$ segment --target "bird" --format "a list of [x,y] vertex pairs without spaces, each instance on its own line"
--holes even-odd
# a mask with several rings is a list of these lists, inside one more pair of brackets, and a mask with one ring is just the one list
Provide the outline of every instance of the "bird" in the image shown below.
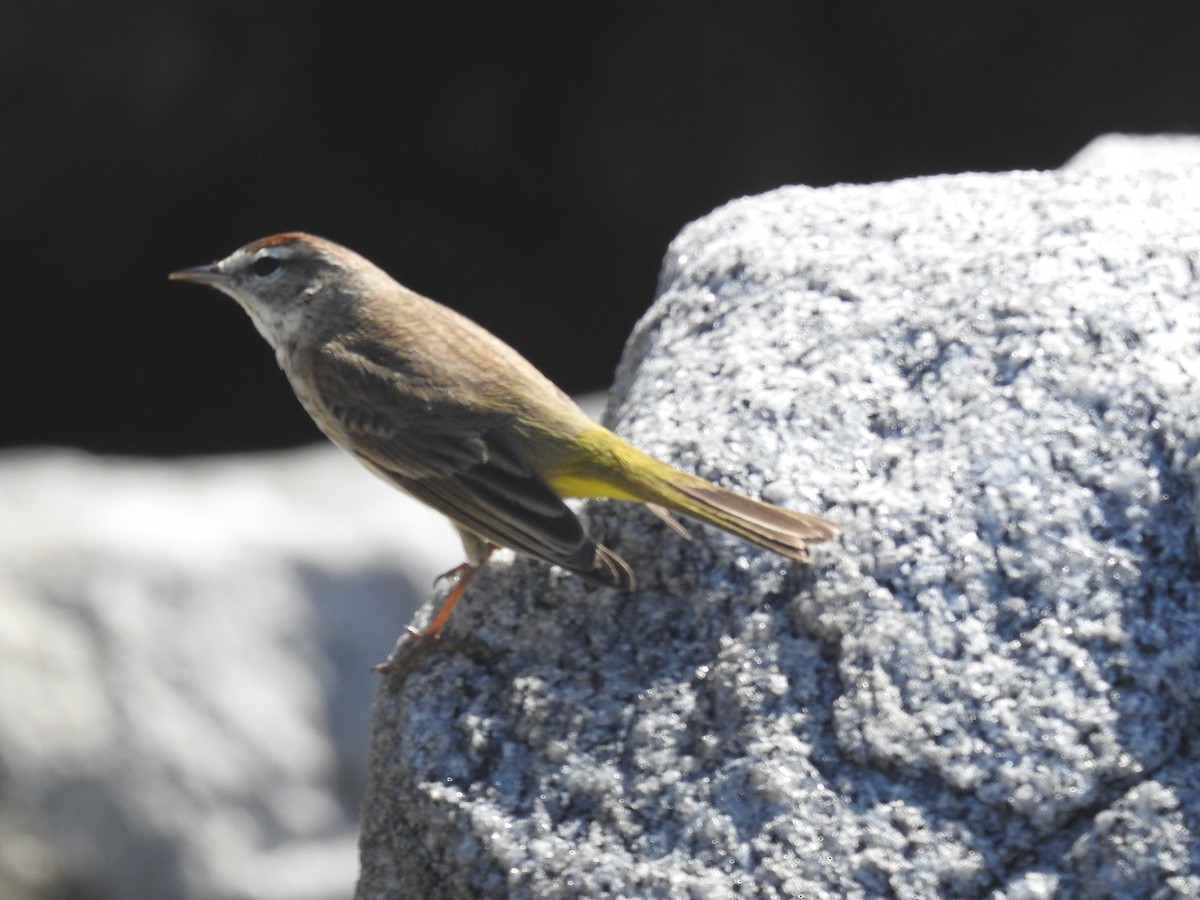
[[564,498],[605,498],[642,503],[684,536],[688,533],[670,514],[677,513],[714,525],[790,560],[808,562],[808,544],[836,539],[839,527],[823,517],[782,508],[730,491],[651,456],[588,417],[573,400],[510,346],[460,313],[403,286],[366,258],[332,241],[302,232],[285,232],[251,242],[217,262],[171,272],[169,279],[213,287],[236,300],[271,347],[297,398],[323,434],[377,476],[448,517],[462,539],[467,561],[443,574],[452,584],[443,602],[420,637],[437,640],[470,581],[499,546],[559,567],[601,586],[630,592],[637,583],[632,569],[618,554],[592,538]]

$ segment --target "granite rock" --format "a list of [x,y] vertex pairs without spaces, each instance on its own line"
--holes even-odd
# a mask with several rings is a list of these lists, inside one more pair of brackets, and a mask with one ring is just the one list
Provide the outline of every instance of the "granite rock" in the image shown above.
[[1195,565],[1200,423],[1200,141],[1174,142],[1165,162],[1079,163],[1059,171],[955,175],[868,186],[794,187],[731,203],[687,227],[667,252],[656,302],[630,338],[607,415],[609,425],[645,449],[736,490],[834,518],[845,533],[798,566],[697,524],[685,543],[637,506],[598,502],[585,508],[592,525],[637,571],[640,589],[628,596],[592,587],[538,564],[503,556],[473,584],[440,646],[382,684],[376,701],[371,778],[364,807],[358,897],[903,897],[1198,896],[1200,889],[1197,711],[1200,707],[1200,572]]

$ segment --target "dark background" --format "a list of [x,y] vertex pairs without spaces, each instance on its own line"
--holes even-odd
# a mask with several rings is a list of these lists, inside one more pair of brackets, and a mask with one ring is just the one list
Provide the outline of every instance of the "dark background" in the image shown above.
[[1052,4],[622,3],[395,3],[376,11],[356,3],[0,3],[3,322],[1,445],[60,443],[122,453],[174,454],[285,446],[317,438],[254,328],[233,302],[211,291],[165,281],[172,268],[209,261],[260,235],[299,227],[355,247],[411,287],[456,307],[503,336],[572,393],[606,386],[631,326],[650,303],[665,247],[684,224],[734,197],[795,183],[871,182],[932,173],[1057,167],[1099,133],[1200,131],[1200,4],[1167,5]]

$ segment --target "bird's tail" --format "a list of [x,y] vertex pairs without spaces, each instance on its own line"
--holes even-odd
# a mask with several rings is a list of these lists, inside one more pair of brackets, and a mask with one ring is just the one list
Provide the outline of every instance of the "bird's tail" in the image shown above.
[[775,553],[799,561],[808,561],[807,545],[835,539],[840,532],[835,524],[819,516],[797,512],[753,499],[717,486],[697,476],[684,472],[641,451],[598,424],[586,430],[578,437],[583,449],[572,466],[565,466],[547,476],[560,496],[603,497],[636,501],[689,516],[714,525]]
[[675,511],[698,518],[739,536],[759,546],[788,558],[803,562],[808,560],[807,545],[832,540],[838,536],[839,530],[833,523],[819,516],[797,512],[752,499],[685,474],[683,478],[670,478],[659,502]]

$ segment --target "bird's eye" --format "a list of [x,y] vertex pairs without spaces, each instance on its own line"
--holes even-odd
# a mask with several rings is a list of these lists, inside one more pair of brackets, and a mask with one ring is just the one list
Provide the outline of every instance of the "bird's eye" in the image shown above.
[[276,257],[268,255],[264,255],[255,260],[251,267],[254,274],[259,277],[265,277],[270,275],[278,270],[281,264],[280,260]]

